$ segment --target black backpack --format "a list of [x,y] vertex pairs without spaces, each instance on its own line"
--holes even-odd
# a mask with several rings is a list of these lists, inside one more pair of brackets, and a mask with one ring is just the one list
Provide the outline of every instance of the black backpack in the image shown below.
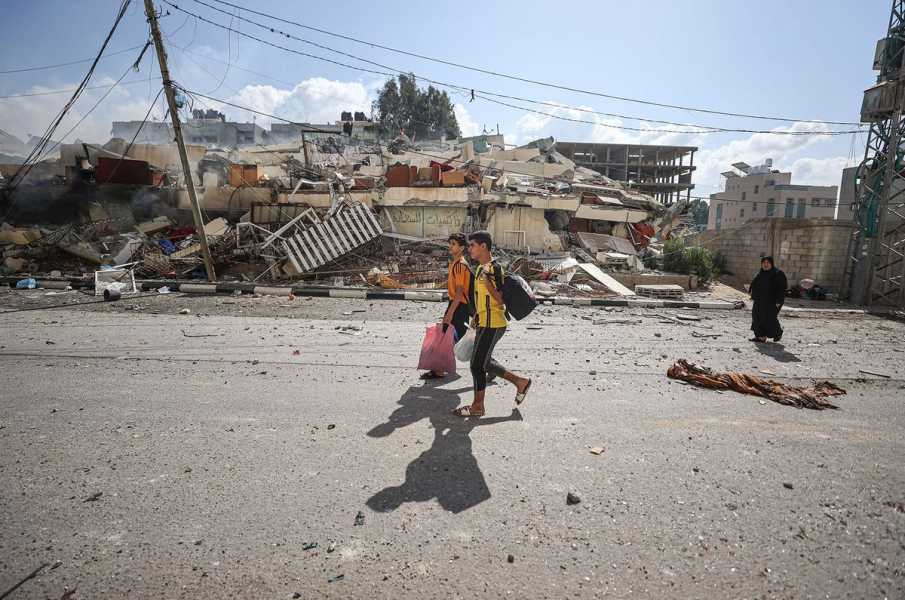
[[[521,320],[528,316],[538,304],[531,287],[521,276],[511,272],[503,272],[503,268],[497,269],[500,265],[493,260],[496,287],[501,291],[507,319],[513,318]],[[472,272],[471,288],[475,313],[477,304],[476,293],[474,282],[474,272]]]

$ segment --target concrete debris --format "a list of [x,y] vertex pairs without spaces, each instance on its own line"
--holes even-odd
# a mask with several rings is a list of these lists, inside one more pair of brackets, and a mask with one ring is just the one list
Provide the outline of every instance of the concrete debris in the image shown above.
[[818,410],[839,408],[825,398],[845,394],[845,390],[827,381],[820,382],[811,387],[797,387],[747,374],[731,372],[727,373],[718,373],[681,359],[668,369],[667,374],[670,378],[688,382],[698,386],[714,389],[727,389],[750,395],[760,396],[781,404]]
[[682,287],[678,285],[670,284],[659,285],[655,284],[639,284],[634,288],[637,295],[660,299],[680,299],[684,296],[684,291]]
[[[580,164],[584,154],[549,137],[507,151],[502,135],[485,135],[459,140],[414,140],[401,131],[389,144],[379,145],[373,123],[368,119],[324,126],[330,134],[314,134],[300,147],[297,134],[274,124],[271,141],[249,145],[217,139],[217,144],[186,146],[196,185],[207,219],[204,229],[218,276],[223,280],[261,283],[300,279],[311,285],[379,287],[390,289],[443,289],[447,257],[445,244],[449,234],[484,229],[491,231],[500,261],[533,283],[541,296],[632,297],[633,276],[645,271],[639,253],[662,243],[654,227],[669,213],[660,200],[640,192],[632,181],[620,182]],[[118,138],[104,144],[61,144],[58,176],[65,183],[82,185],[79,196],[68,194],[66,186],[37,185],[17,203],[8,222],[0,225],[0,266],[5,272],[36,274],[58,271],[64,279],[87,278],[102,265],[133,269],[138,279],[206,279],[201,257],[201,241],[195,229],[175,146],[165,134],[154,144],[129,144]],[[69,217],[60,220],[49,207],[66,204]],[[230,129],[220,114],[210,130]]]

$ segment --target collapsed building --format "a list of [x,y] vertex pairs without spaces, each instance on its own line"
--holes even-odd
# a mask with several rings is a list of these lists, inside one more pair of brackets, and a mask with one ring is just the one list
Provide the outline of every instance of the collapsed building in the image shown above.
[[[631,295],[635,283],[678,283],[687,290],[694,283],[687,277],[645,277],[642,255],[657,252],[665,238],[683,234],[685,201],[672,189],[649,195],[650,181],[618,181],[585,165],[595,163],[581,145],[560,143],[548,137],[511,149],[500,134],[461,139],[414,142],[403,134],[383,145],[373,137],[373,123],[361,114],[344,113],[334,127],[300,125],[275,126],[265,137],[254,130],[230,128],[223,114],[198,111],[192,120],[204,121],[199,144],[188,143],[186,148],[218,276],[227,279],[274,282],[304,279],[332,285],[378,285],[384,287],[442,287],[448,235],[487,229],[509,267],[538,282],[538,291],[595,295]],[[117,137],[104,144],[61,144],[59,160],[43,162],[8,199],[8,222],[0,225],[0,245],[7,274],[91,275],[101,268],[126,269],[148,279],[205,277],[200,244],[191,221],[190,204],[176,146],[152,132],[146,144],[133,132],[136,144]],[[690,190],[690,164],[666,169],[681,174],[683,190]],[[17,165],[0,165],[0,172],[8,180],[15,176]],[[663,160],[680,163],[684,150],[675,149]],[[281,140],[277,143],[253,143],[260,138]]]

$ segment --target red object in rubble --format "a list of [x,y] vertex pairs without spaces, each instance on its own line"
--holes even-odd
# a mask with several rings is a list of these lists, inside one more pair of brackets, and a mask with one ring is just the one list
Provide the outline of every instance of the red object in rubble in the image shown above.
[[632,225],[634,232],[633,238],[636,249],[646,248],[649,244],[651,239],[655,233],[653,226],[645,222],[637,223]]
[[111,183],[118,184],[143,185],[158,185],[162,180],[162,174],[155,177],[155,172],[146,161],[139,160],[99,157],[95,171],[95,181],[99,184]]

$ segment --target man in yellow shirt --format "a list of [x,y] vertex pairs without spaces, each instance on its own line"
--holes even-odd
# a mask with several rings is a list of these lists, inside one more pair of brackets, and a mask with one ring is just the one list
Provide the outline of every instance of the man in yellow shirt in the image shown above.
[[469,406],[461,406],[453,412],[460,417],[479,416],[485,415],[484,400],[488,373],[501,377],[516,386],[516,404],[522,404],[532,383],[531,379],[521,377],[507,370],[492,358],[493,349],[506,330],[507,324],[506,311],[502,294],[503,281],[505,276],[503,269],[491,256],[492,239],[488,231],[479,231],[469,235],[468,248],[471,258],[479,265],[475,273],[474,288],[472,295],[475,314],[473,318],[476,334],[473,353],[470,365],[474,386],[474,402]]

